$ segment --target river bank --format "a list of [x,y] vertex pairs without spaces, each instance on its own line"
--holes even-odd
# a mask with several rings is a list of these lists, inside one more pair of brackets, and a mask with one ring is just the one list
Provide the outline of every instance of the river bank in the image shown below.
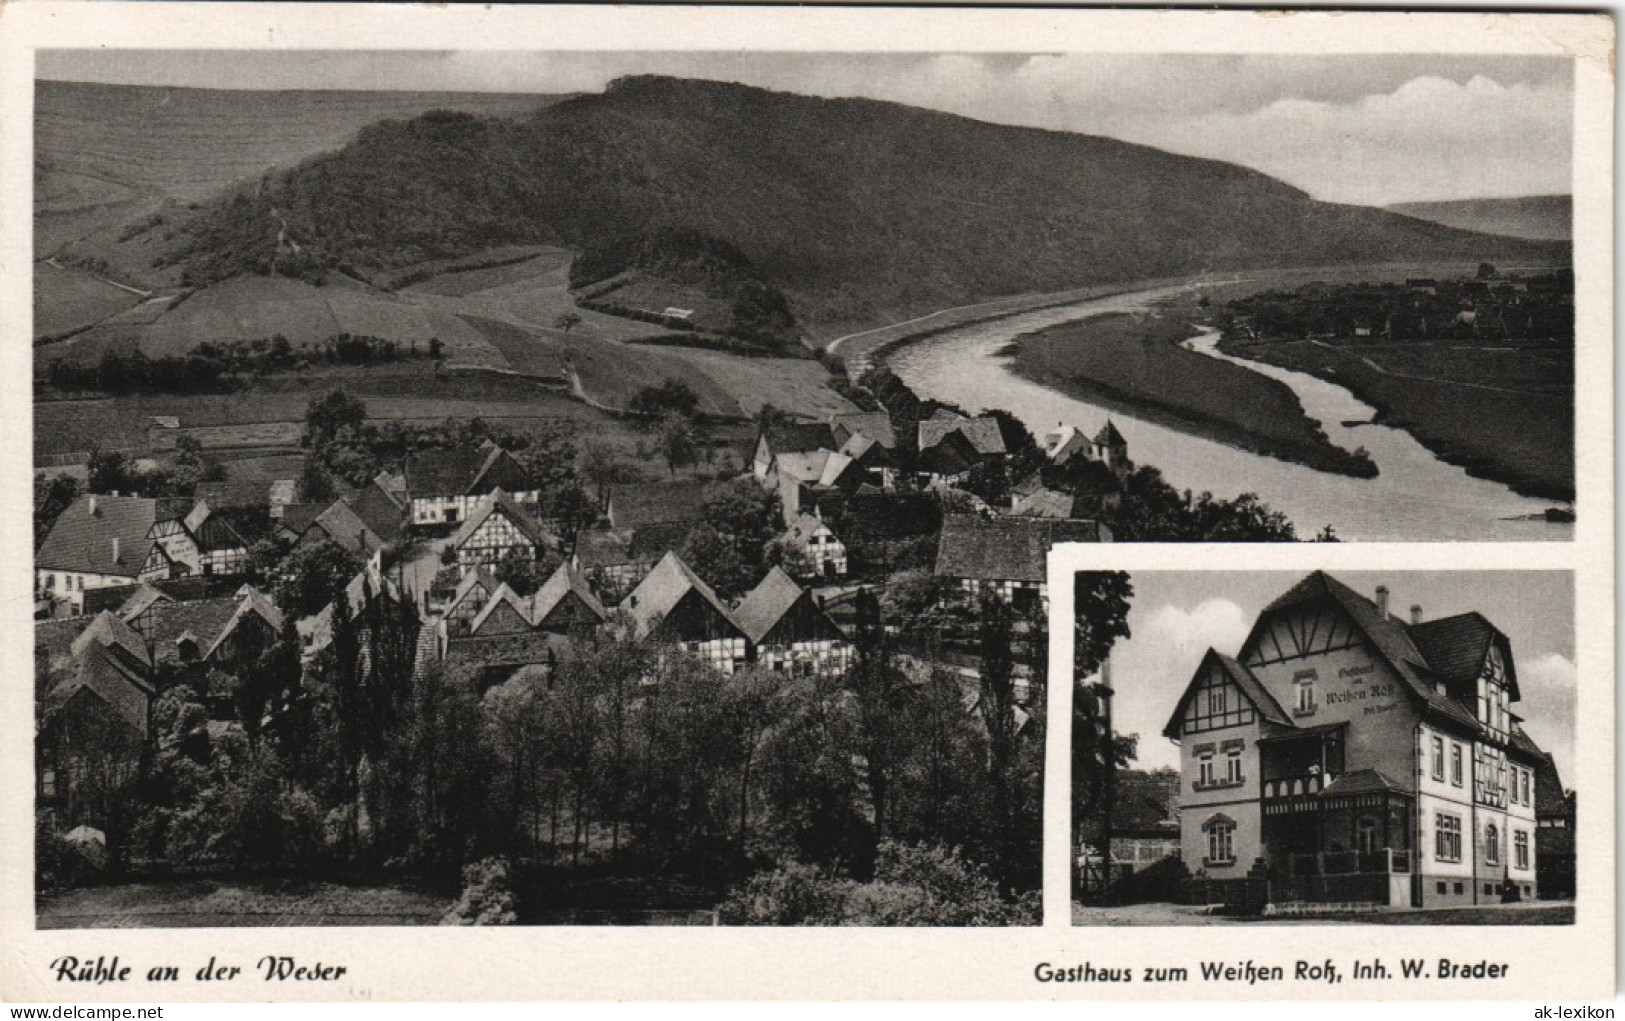
[[1359,479],[1375,477],[1379,469],[1361,449],[1349,450],[1332,443],[1319,423],[1306,416],[1302,405],[1289,386],[1247,369],[1216,360],[1181,346],[1193,333],[1190,322],[1205,313],[1194,298],[1168,300],[1153,311],[1112,313],[1019,336],[1002,354],[1010,356],[1009,370],[1038,384],[1175,429],[1256,453]]
[[[1344,388],[1375,411],[1371,422],[1403,429],[1439,459],[1459,467],[1473,477],[1501,483],[1522,496],[1569,503],[1575,500],[1574,447],[1574,396],[1572,386],[1566,391],[1499,388],[1470,381],[1407,376],[1380,369],[1358,350],[1343,350],[1302,340],[1244,344],[1226,336],[1217,342],[1218,350],[1239,359],[1304,373]],[[1382,350],[1373,346],[1371,354],[1381,358]],[[1408,354],[1425,345],[1412,344]]]

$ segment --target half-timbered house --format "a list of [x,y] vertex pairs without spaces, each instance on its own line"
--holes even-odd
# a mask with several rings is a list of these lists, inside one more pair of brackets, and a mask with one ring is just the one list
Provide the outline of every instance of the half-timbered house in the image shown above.
[[732,615],[749,641],[749,657],[774,671],[803,676],[839,674],[851,664],[855,649],[845,634],[825,612],[811,591],[803,588],[783,570],[775,567],[742,599]]
[[626,597],[620,608],[628,612],[639,634],[664,642],[670,642],[700,657],[721,671],[730,674],[747,663],[750,641],[720,597],[674,553],[668,553]]
[[560,550],[560,541],[499,488],[480,501],[459,528],[452,541],[461,568],[464,572],[510,560],[535,561]]

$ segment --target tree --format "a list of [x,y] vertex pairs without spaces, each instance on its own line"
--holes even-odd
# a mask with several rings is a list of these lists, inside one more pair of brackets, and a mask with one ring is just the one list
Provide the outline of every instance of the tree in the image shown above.
[[307,407],[306,416],[306,429],[303,441],[305,446],[319,449],[334,440],[359,433],[367,418],[367,412],[364,404],[341,389],[335,389],[324,396],[313,399]]
[[304,459],[298,484],[298,488],[301,502],[310,503],[325,503],[335,498],[337,490],[331,478],[323,467],[319,458],[313,454]]
[[568,334],[575,328],[581,325],[583,321],[581,316],[572,310],[561,314],[554,320],[554,327]]
[[443,355],[444,346],[438,337],[432,337],[428,343],[428,353],[430,358],[437,362],[441,360]]
[[674,478],[679,465],[694,463],[697,449],[695,434],[690,420],[681,414],[669,413],[661,416],[658,423],[658,438],[659,450]]
[[1072,756],[1072,797],[1074,818],[1079,824],[1092,819],[1111,801],[1114,776],[1135,758],[1136,737],[1117,735],[1112,725],[1110,710],[1113,693],[1103,676],[1098,677],[1116,642],[1131,636],[1127,618],[1133,594],[1132,580],[1125,572],[1079,572],[1074,579],[1074,669]]
[[700,402],[699,397],[689,385],[681,381],[668,378],[657,386],[643,388],[633,395],[627,408],[635,414],[661,419],[672,414],[691,419],[696,413]]
[[1018,867],[1014,854],[1017,843],[1016,743],[1018,724],[1012,651],[1013,621],[1009,605],[995,593],[984,593],[981,600],[979,633],[980,657],[980,692],[978,710],[988,735],[988,772],[991,791],[991,825],[995,868],[1003,893],[1012,891]]
[[1207,491],[1198,496],[1187,490],[1182,492],[1169,485],[1156,467],[1139,466],[1128,476],[1120,506],[1106,518],[1117,540],[1130,542],[1297,541],[1293,524],[1282,514],[1262,503],[1255,494],[1245,493],[1230,501],[1217,498]]
[[1477,278],[1481,280],[1496,278],[1498,275],[1496,267],[1488,262],[1481,262],[1478,267],[1477,272]]
[[34,510],[34,543],[36,548],[43,542],[57,518],[79,496],[80,488],[77,478],[66,474],[48,475],[42,473],[34,475],[33,486]]
[[570,482],[547,491],[542,498],[541,514],[551,522],[565,542],[572,545],[580,531],[592,525],[598,519],[598,505],[578,483]]
[[302,543],[284,560],[273,588],[276,601],[285,611],[301,617],[315,614],[338,597],[361,569],[361,563],[351,552],[330,540],[324,539],[316,542]]
[[106,451],[93,447],[87,460],[87,491],[95,493],[117,493],[130,494],[138,488],[138,477],[131,459],[124,453],[117,451]]

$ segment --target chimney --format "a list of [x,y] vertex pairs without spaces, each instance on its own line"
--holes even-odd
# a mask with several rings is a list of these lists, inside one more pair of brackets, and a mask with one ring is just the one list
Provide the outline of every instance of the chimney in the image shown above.
[[114,536],[111,540],[111,557],[113,562],[117,564],[120,560],[120,539]]
[[1377,609],[1381,619],[1385,620],[1388,618],[1389,594],[1388,588],[1384,585],[1378,585],[1375,591]]
[[1410,608],[1410,621],[1413,626],[1421,623],[1423,619],[1422,607],[1414,603]]
[[88,513],[92,516],[97,515],[98,505],[98,499],[96,494],[92,493],[88,499]]

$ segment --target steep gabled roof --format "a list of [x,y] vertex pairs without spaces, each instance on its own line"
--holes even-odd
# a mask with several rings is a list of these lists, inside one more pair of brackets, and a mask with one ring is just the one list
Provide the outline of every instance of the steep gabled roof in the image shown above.
[[1384,617],[1373,602],[1323,571],[1314,571],[1268,605],[1260,615],[1243,647],[1244,652],[1257,639],[1266,620],[1277,611],[1328,599],[1345,612],[1376,653],[1381,656],[1424,710],[1476,734],[1482,730],[1482,725],[1460,702],[1436,690],[1439,680],[1412,639],[1406,624],[1391,616]]
[[248,543],[223,515],[216,513],[206,500],[198,500],[184,521],[200,550],[206,552],[241,549],[246,550]]
[[779,567],[775,566],[769,570],[762,580],[744,597],[733,613],[734,618],[747,637],[754,643],[760,642],[805,593],[798,583]]
[[1126,445],[1126,441],[1109,417],[1106,423],[1093,439],[1095,444],[1110,446],[1119,446]]
[[405,506],[375,480],[345,500],[353,511],[373,532],[386,542],[392,542],[399,538],[404,526]]
[[317,515],[304,533],[309,534],[312,529],[318,530],[337,545],[365,556],[385,546],[384,540],[363,521],[346,502],[340,499],[335,501]]
[[997,420],[989,416],[970,418],[940,409],[929,418],[917,424],[917,449],[923,453],[956,433],[964,437],[972,451],[978,456],[1005,454],[1006,449]]
[[632,562],[631,551],[634,534],[631,529],[595,529],[578,533],[572,558],[584,570],[590,570],[623,565]]
[[714,610],[735,627],[739,626],[728,607],[704,581],[674,552],[668,552],[632,591],[622,603],[622,608],[628,610],[641,631],[646,632],[656,618],[668,615],[684,596],[693,591]]
[[108,611],[103,611],[73,640],[70,650],[74,657],[83,657],[92,645],[98,645],[114,651],[136,667],[150,669],[151,659],[144,641],[138,633],[116,615]]
[[1504,634],[1477,611],[1414,624],[1407,627],[1411,638],[1435,674],[1453,686],[1471,686],[1476,682],[1492,644],[1500,644],[1507,669],[1509,691],[1514,701],[1519,699],[1514,663],[1510,654],[1510,643]]
[[703,518],[706,492],[706,484],[697,482],[664,482],[614,485],[609,488],[608,511],[613,528],[635,528],[652,524],[695,521]]
[[829,530],[831,535],[835,534],[823,520],[813,515],[804,512],[795,516],[786,529],[785,536],[801,543],[805,544],[822,530]]
[[519,615],[527,625],[532,625],[531,608],[528,601],[521,597],[505,582],[500,584],[493,594],[470,623],[470,633],[477,635],[488,619],[503,605],[507,605]]
[[117,612],[121,620],[128,622],[139,617],[154,604],[161,601],[174,601],[173,597],[150,583],[141,583],[118,608]]
[[152,687],[120,666],[115,657],[109,650],[99,645],[92,645],[75,662],[69,674],[46,694],[47,710],[52,713],[63,711],[76,697],[91,697],[102,702],[123,722],[142,735],[148,732],[149,709],[153,693]]
[[532,485],[523,475],[523,467],[503,448],[488,441],[477,446],[415,452],[407,457],[403,470],[406,491],[411,499],[483,494],[500,485],[510,489],[525,490]]
[[818,423],[783,421],[776,421],[759,431],[759,437],[765,437],[770,451],[775,455],[794,452],[809,452],[824,449],[834,449],[838,446],[829,423]]
[[220,645],[246,617],[257,616],[274,632],[280,632],[284,624],[284,617],[269,596],[251,585],[245,585],[239,591],[236,609],[219,631],[203,648],[203,658],[212,657]]
[[499,512],[510,521],[523,536],[540,549],[558,549],[561,542],[499,488],[482,498],[457,531],[451,544],[459,549],[465,545],[493,514]]
[[1043,582],[1046,578],[1046,559],[1049,549],[1059,542],[1110,542],[1110,534],[1099,521],[1012,517],[985,518],[973,515],[949,515],[943,519],[935,568],[937,576],[989,581]]
[[[87,494],[81,496],[61,512],[35,555],[36,570],[82,572],[135,578],[140,573],[153,543],[148,536],[156,520],[156,502],[149,498]],[[114,560],[115,539],[119,556]]]
[[1183,691],[1162,731],[1165,737],[1179,739],[1186,705],[1206,680],[1211,667],[1216,666],[1241,692],[1264,722],[1284,727],[1293,727],[1291,718],[1253,673],[1239,661],[1209,648]]
[[240,601],[231,595],[183,602],[160,602],[151,608],[147,617],[151,622],[148,632],[154,660],[161,662],[174,661],[179,655],[179,646],[182,639],[189,636],[197,642],[200,654],[213,649],[238,612]]
[[831,416],[830,425],[836,438],[844,445],[850,442],[853,436],[860,434],[887,450],[896,449],[897,439],[890,416],[884,411],[871,412],[860,412],[838,413]]
[[550,618],[573,593],[599,621],[607,620],[610,615],[578,571],[567,563],[560,565],[532,596],[529,618],[535,627],[544,627]]
[[296,536],[302,535],[316,519],[330,505],[319,503],[291,503],[285,506],[279,523],[281,527],[291,532]]
[[918,455],[918,463],[930,473],[947,476],[958,475],[971,469],[979,462],[979,456],[971,441],[961,431],[952,431],[928,447],[922,447]]
[[482,566],[477,566],[463,574],[444,610],[448,614],[468,598],[477,587],[483,589],[486,594],[495,592],[499,583],[491,573]]

